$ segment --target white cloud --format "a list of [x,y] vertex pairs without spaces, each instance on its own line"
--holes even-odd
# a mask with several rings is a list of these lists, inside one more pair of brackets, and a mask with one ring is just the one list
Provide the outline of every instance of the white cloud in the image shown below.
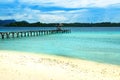
[[19,9],[19,11],[15,11],[14,13],[14,11],[13,9],[14,14],[10,15],[7,16],[7,15],[0,16],[0,19],[13,19],[13,18],[17,20],[18,21],[25,20],[31,22],[36,22],[40,21],[38,22],[50,23],[54,23],[58,22],[56,23],[63,22],[61,23],[66,22],[66,23],[73,22],[105,22],[103,21],[108,22],[106,21],[119,22],[120,20],[120,18],[117,16],[120,16],[120,14],[117,13],[120,13],[120,11],[117,9],[108,8],[106,9],[100,9],[102,8],[95,10],[97,9],[91,9],[87,8],[79,10],[72,10],[68,11],[62,10],[51,11],[43,12],[39,10],[36,10],[28,8],[22,8],[24,9]]
[[96,0],[96,2],[95,6],[101,7],[105,7],[111,5],[120,3],[120,0]]
[[10,16],[8,15],[9,16],[4,15],[6,16],[0,16],[1,19],[10,19],[15,18],[15,20],[20,21],[25,20],[31,22],[37,22],[38,21],[46,23],[60,22],[65,22],[67,19],[68,18],[61,14],[55,14],[57,13],[51,14],[42,12],[39,10],[33,10],[29,8],[25,8],[22,12],[18,12]]
[[104,7],[114,4],[120,3],[120,0],[19,0],[20,2],[34,5],[37,4],[35,5],[49,6],[56,6],[60,7],[73,8],[88,7]]
[[68,19],[64,16],[62,15],[48,14],[43,14],[39,16],[40,20],[43,22],[53,23],[54,22],[64,22]]
[[79,14],[83,12],[89,11],[86,9],[82,9],[80,10],[68,10],[70,11],[60,10],[51,11],[47,12],[49,13],[52,14],[50,13],[55,14],[77,14],[75,13]]
[[0,3],[7,3],[14,2],[14,0],[0,0]]
[[[25,9],[26,17],[26,18],[29,22],[31,19],[31,22],[37,22],[35,21],[46,22],[44,23],[48,22],[46,23],[59,22],[64,22],[66,19],[67,18],[62,15],[55,14],[51,14],[42,12],[40,10],[36,10],[28,9],[29,8]],[[32,12],[32,13],[31,14],[31,12]]]

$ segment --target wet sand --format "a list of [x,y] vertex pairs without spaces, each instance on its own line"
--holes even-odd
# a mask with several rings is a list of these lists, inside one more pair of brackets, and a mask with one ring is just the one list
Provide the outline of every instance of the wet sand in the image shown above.
[[26,53],[22,52],[8,51],[0,51],[0,80],[120,80],[120,66],[108,64],[99,63],[90,61],[70,58],[55,56],[46,55],[40,54]]

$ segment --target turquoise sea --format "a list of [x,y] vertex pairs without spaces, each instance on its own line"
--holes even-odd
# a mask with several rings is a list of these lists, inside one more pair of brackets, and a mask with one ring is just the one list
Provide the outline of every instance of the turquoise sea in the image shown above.
[[[91,27],[93,28],[89,27],[76,28],[73,27],[64,29],[71,29],[72,31],[71,33],[59,34],[48,35],[36,37],[29,37],[19,38],[0,40],[0,50],[10,50],[28,52],[34,52],[37,54],[43,53],[44,54],[57,55],[61,56],[77,58],[94,61],[98,62],[111,64],[120,65],[120,27],[112,27],[110,28],[106,27],[102,28],[98,27],[99,28]],[[1,26],[0,31],[4,32],[5,31],[12,31],[27,30],[31,30],[56,29],[54,28],[36,28],[38,27],[30,28],[2,28]]]

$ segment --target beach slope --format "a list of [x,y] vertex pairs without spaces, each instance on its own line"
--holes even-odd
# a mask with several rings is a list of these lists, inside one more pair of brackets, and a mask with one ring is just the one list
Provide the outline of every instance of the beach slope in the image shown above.
[[56,56],[44,55],[40,54],[26,53],[22,52],[8,51],[0,51],[0,80],[120,80],[120,66],[113,65],[107,64],[98,63],[84,60],[69,58]]

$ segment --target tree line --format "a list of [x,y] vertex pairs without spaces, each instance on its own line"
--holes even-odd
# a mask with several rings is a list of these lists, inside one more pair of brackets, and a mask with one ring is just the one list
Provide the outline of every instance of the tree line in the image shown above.
[[[120,23],[116,23],[106,22],[103,22],[99,23],[62,23],[63,25],[63,27],[120,27]],[[30,23],[26,21],[20,21],[18,22],[14,22],[6,25],[4,26],[11,27],[55,27],[60,23],[42,23],[40,22]]]

